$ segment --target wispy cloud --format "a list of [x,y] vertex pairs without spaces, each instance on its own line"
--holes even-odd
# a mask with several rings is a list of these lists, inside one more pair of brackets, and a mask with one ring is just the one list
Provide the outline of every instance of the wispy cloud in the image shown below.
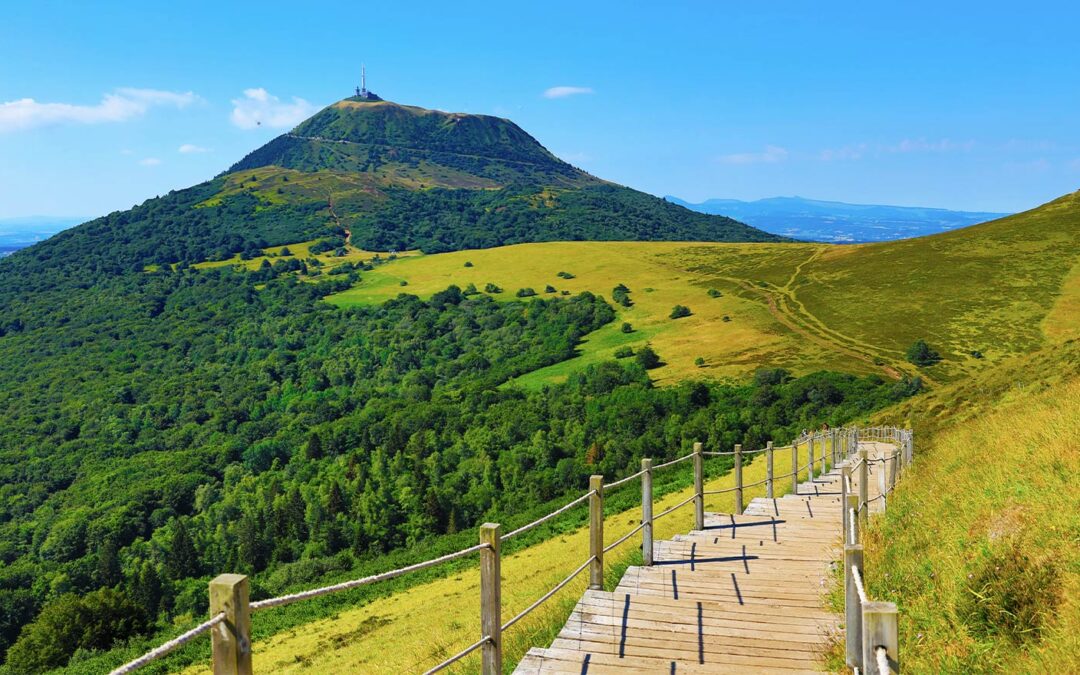
[[141,166],[152,167],[160,165],[162,162],[159,158],[149,157],[142,159],[138,162]]
[[29,98],[0,103],[0,133],[26,130],[48,125],[63,124],[93,124],[122,122],[142,116],[152,107],[167,107],[184,108],[202,99],[192,92],[183,93],[149,89],[121,88],[112,93],[105,94],[100,102],[94,105],[83,105],[67,103],[45,103]]
[[263,126],[274,128],[292,127],[309,117],[316,111],[316,107],[302,98],[293,97],[290,102],[284,102],[262,88],[245,89],[243,98],[231,100],[234,107],[230,118],[234,125],[242,129],[253,129]]
[[716,158],[719,162],[727,164],[742,164],[773,163],[782,162],[788,158],[789,152],[784,148],[772,145],[767,145],[763,152],[738,153],[725,155]]
[[977,144],[975,140],[957,141],[949,139],[928,140],[924,138],[904,139],[897,142],[872,144],[866,143],[853,143],[842,147],[823,149],[818,154],[818,158],[823,161],[853,161],[862,159],[866,156],[876,156],[892,154],[901,154],[969,152],[976,148]]
[[570,86],[556,86],[546,89],[543,93],[543,98],[554,99],[563,98],[571,96],[587,94],[593,94],[594,90],[590,87]]
[[183,144],[178,148],[178,152],[184,154],[190,154],[205,153],[210,151],[210,149],[196,145],[192,144]]

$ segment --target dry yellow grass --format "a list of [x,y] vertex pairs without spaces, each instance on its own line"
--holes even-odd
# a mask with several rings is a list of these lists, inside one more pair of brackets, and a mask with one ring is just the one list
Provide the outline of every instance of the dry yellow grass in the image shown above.
[[[254,645],[254,666],[259,672],[378,673],[420,672],[435,665],[479,638],[479,571],[470,571],[431,582],[280,634]],[[588,556],[588,529],[583,528],[505,557],[502,563],[503,621],[519,612],[561,580]],[[561,625],[569,609],[586,587],[587,574],[582,574],[553,598],[506,634],[507,663],[514,663],[554,625]],[[692,529],[692,506],[688,505],[655,523],[656,541]],[[638,510],[608,516],[605,520],[605,540],[609,544],[639,524]],[[635,536],[607,555],[606,564],[614,567],[640,549],[640,536]],[[729,511],[733,505],[731,494],[706,497],[706,510]],[[688,497],[692,492],[686,488],[656,501],[656,514]],[[744,467],[744,482],[752,483],[765,478],[764,459]],[[790,450],[776,452],[775,469],[778,476],[791,470]],[[733,479],[730,474],[706,483],[706,491],[731,487]],[[745,501],[764,494],[764,486],[746,489]],[[778,496],[790,489],[790,478],[776,480]],[[464,661],[459,672],[478,671],[476,660]],[[640,490],[640,483],[633,481],[619,490]],[[187,669],[186,673],[206,673],[206,665]],[[803,448],[799,460],[805,462],[807,449]]]

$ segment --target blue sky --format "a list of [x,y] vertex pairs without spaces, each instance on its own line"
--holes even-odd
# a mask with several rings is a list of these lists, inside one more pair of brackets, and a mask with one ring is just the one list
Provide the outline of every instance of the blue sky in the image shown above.
[[1080,187],[1080,55],[1076,31],[1080,9],[1067,3],[553,2],[538,3],[190,2],[183,3],[54,2],[41,0],[4,6],[0,26],[0,218],[31,214],[97,216],[211,177],[311,112],[350,94],[366,62],[370,88],[388,99],[421,106],[510,117],[563,158],[597,175],[659,195],[753,199],[778,195],[993,211],[1023,210]]

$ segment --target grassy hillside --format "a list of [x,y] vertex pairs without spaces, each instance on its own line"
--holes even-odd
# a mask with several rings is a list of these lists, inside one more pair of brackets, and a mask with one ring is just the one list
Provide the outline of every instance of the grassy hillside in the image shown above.
[[[1080,195],[1076,192],[1034,210],[997,221],[926,238],[862,246],[585,242],[535,244],[409,258],[366,273],[355,287],[330,299],[342,306],[374,304],[396,295],[406,283],[410,293],[429,294],[450,284],[496,285],[510,298],[520,288],[531,288],[542,295],[549,284],[558,292],[587,290],[609,297],[617,283],[629,287],[632,307],[618,307],[619,320],[587,338],[579,358],[527,376],[521,381],[534,385],[560,380],[577,367],[612,356],[617,348],[652,343],[668,363],[655,374],[663,382],[704,374],[711,377],[742,376],[765,364],[805,371],[826,367],[854,372],[917,373],[932,381],[953,381],[1076,334],[1080,325]],[[925,339],[942,354],[942,362],[920,370],[906,361],[905,351],[917,339]],[[668,317],[676,303],[689,306],[692,316],[673,320]],[[635,326],[633,334],[619,331],[623,320]]]
[[891,420],[915,425],[918,459],[889,505],[886,515],[874,523],[865,536],[870,595],[899,604],[901,648],[907,670],[915,672],[1071,672],[1080,664],[1080,419],[1080,343],[1073,341],[1034,355],[1017,358],[1002,367],[903,404],[889,414]]

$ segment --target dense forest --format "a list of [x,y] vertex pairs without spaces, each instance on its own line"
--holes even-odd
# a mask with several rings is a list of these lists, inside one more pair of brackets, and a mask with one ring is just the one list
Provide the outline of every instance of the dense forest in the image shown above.
[[[405,294],[381,307],[342,310],[318,301],[350,280],[309,284],[275,272],[166,270],[153,274],[124,275],[56,293],[55,302],[0,309],[0,444],[0,643],[13,673],[62,665],[75,649],[103,649],[130,634],[145,632],[172,616],[205,612],[205,580],[224,569],[292,580],[318,577],[321,561],[361,560],[474,525],[493,514],[512,514],[580,489],[591,472],[617,476],[644,456],[669,457],[696,438],[720,448],[739,441],[752,448],[823,420],[841,421],[910,394],[918,385],[824,373],[797,379],[769,370],[748,386],[699,384],[653,389],[642,365],[601,364],[540,393],[499,386],[518,374],[570,357],[579,338],[614,318],[612,307],[594,295],[506,302],[449,288],[426,301]],[[68,640],[54,640],[59,625],[72,632]]]

